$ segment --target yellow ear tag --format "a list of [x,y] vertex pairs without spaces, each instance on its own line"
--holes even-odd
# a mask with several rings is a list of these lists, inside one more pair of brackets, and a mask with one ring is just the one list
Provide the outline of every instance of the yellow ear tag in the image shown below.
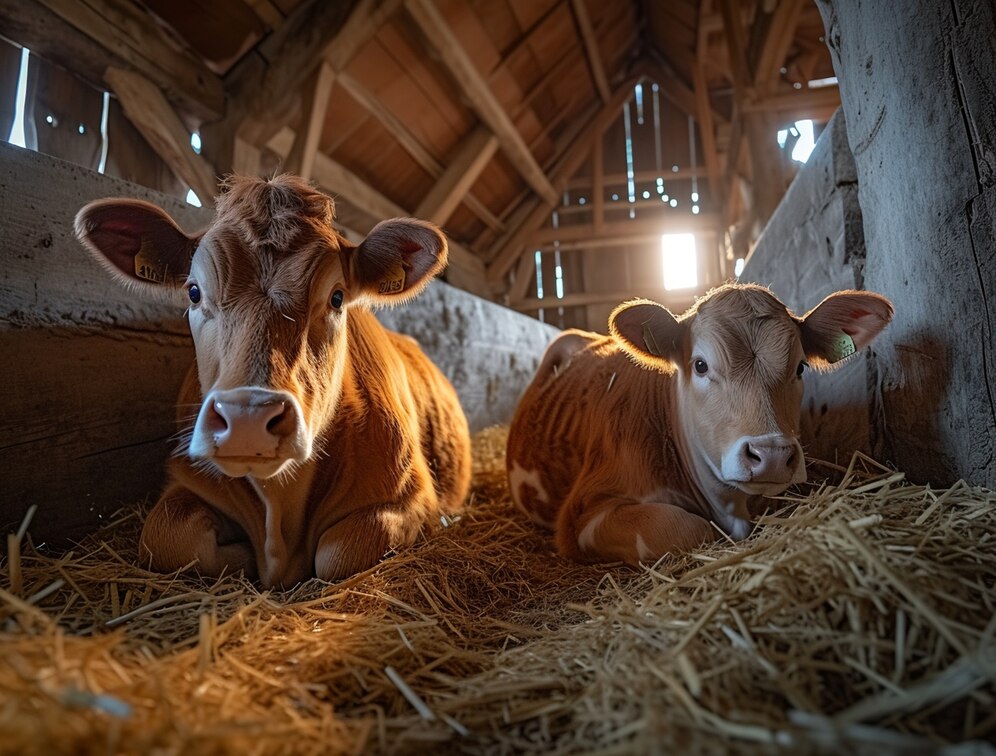
[[139,251],[134,258],[134,270],[137,277],[154,283],[161,284],[166,282],[168,270],[166,266],[158,259],[153,256],[152,244],[149,239],[143,239],[142,245]]
[[403,266],[399,263],[388,270],[380,282],[378,292],[380,294],[394,294],[403,292],[406,278],[406,273]]
[[852,337],[845,333],[841,333],[834,342],[831,348],[831,362],[834,363],[844,359],[850,356],[856,352],[856,348],[854,343]]

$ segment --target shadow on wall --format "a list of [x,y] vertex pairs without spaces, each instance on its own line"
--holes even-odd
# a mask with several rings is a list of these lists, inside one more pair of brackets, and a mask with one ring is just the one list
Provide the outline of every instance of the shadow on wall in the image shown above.
[[[881,435],[876,441],[875,448],[882,458],[901,467],[914,482],[949,481],[959,477],[955,471],[959,468],[942,450],[952,448],[950,444],[940,442],[944,436],[968,431],[959,419],[951,416],[948,428],[938,427],[945,414],[941,408],[949,390],[950,372],[948,354],[950,347],[949,339],[939,332],[919,331],[914,339],[894,346],[898,370],[878,376],[872,388],[875,414],[872,427],[880,429]],[[907,464],[906,455],[895,457],[896,449],[916,450],[917,465]]]

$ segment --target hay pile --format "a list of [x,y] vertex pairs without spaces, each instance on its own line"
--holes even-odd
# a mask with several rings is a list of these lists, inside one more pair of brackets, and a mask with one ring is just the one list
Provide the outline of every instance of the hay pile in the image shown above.
[[19,753],[520,753],[599,753],[785,751],[930,752],[957,741],[975,740],[972,753],[989,752],[996,728],[996,493],[959,484],[944,492],[904,484],[903,476],[857,458],[840,484],[786,500],[745,543],[722,543],[642,572],[619,566],[580,566],[561,561],[551,550],[551,541],[513,512],[504,487],[502,431],[494,429],[476,439],[475,493],[462,519],[365,573],[333,586],[313,581],[292,591],[261,593],[238,576],[209,583],[190,576],[159,576],[133,567],[140,517],[129,513],[67,555],[47,556],[13,535],[0,596],[0,750]]

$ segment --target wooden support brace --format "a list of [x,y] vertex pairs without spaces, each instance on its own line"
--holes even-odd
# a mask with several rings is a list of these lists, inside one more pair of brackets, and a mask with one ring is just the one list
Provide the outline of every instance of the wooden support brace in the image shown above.
[[415,210],[415,216],[429,220],[440,225],[445,224],[464,198],[496,151],[498,142],[494,135],[485,127],[479,126],[463,141],[449,166]]
[[304,113],[303,130],[297,132],[294,143],[285,165],[287,172],[296,173],[306,179],[312,178],[315,159],[325,124],[329,98],[336,74],[328,63],[322,62],[312,78],[312,84]]
[[610,99],[611,93],[601,56],[597,40],[585,0],[572,0],[572,7],[574,15],[586,53],[593,80],[600,98],[604,104]]
[[140,74],[112,67],[107,69],[104,78],[110,88],[118,98],[127,117],[181,181],[191,187],[205,207],[213,204],[216,188],[215,169],[201,156],[193,152],[190,143],[190,133],[157,86]]

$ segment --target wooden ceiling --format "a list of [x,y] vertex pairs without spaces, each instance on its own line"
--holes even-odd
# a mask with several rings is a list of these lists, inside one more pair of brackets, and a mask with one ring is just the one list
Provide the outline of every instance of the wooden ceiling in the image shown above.
[[[0,0],[0,34],[118,96],[127,116],[177,175],[203,197],[212,195],[216,177],[233,170],[265,173],[281,169],[304,173],[338,197],[341,222],[361,232],[385,215],[414,212],[442,223],[455,243],[451,281],[488,296],[507,294],[518,261],[559,205],[576,203],[579,185],[593,201],[566,220],[619,234],[623,221],[604,223],[610,188],[592,173],[619,171],[622,111],[637,82],[656,86],[668,114],[694,118],[693,130],[673,127],[665,133],[668,147],[693,156],[681,164],[681,176],[702,176],[702,211],[730,249],[749,244],[792,178],[772,136],[779,126],[805,116],[825,121],[839,102],[836,86],[809,88],[809,81],[833,76],[819,13],[811,0],[471,0],[128,0]],[[182,144],[187,129],[201,132],[205,150],[196,156]],[[640,210],[644,228],[655,217]]]

